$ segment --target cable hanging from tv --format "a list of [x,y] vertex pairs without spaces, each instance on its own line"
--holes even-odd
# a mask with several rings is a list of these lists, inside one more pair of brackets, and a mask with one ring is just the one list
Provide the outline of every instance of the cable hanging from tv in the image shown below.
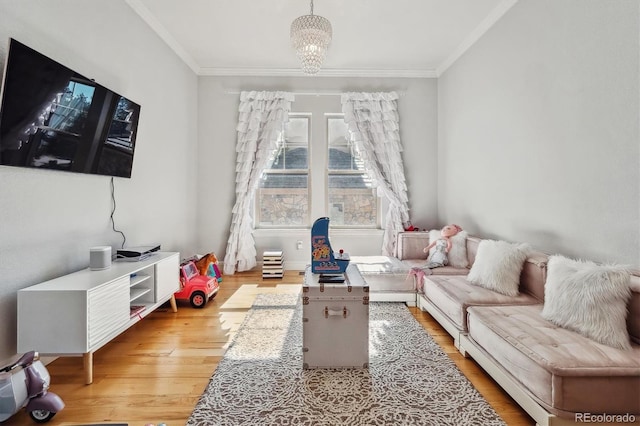
[[110,218],[112,226],[113,231],[121,234],[123,239],[121,247],[122,248],[124,249],[126,238],[125,234],[121,231],[115,228],[114,214],[116,209],[115,189],[114,186],[114,179],[115,178],[111,177],[110,186],[111,184],[111,190],[112,208]]

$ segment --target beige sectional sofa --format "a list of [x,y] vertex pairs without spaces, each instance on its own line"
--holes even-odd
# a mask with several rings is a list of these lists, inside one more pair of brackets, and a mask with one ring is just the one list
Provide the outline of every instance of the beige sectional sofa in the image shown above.
[[[400,232],[397,237],[398,257],[384,256],[351,256],[351,263],[355,263],[370,286],[370,301],[395,302],[403,302],[410,306],[416,306],[417,298],[420,288],[415,275],[411,274],[412,267],[419,267],[425,263],[427,256],[422,250],[428,245],[428,232]],[[457,275],[468,273],[468,268],[456,268],[448,266],[434,270],[434,274]]]
[[[541,316],[544,305],[549,255],[531,250],[522,266],[517,296],[507,296],[472,283],[468,279],[469,270],[473,266],[481,239],[467,236],[466,244],[469,267],[465,268],[446,267],[434,269],[433,274],[424,277],[422,283],[413,283],[417,306],[431,314],[453,337],[456,347],[466,356],[470,356],[508,392],[539,425],[564,425],[581,423],[600,424],[620,424],[631,420],[640,425],[640,273],[633,272],[630,279],[631,295],[628,305],[627,328],[631,341],[631,349],[619,349],[597,342],[578,333],[555,325]],[[398,264],[391,260],[397,270],[402,264],[405,270],[425,264],[426,256],[422,251],[429,243],[428,232],[405,232],[398,236]],[[404,277],[402,288],[407,289],[407,274],[398,274]],[[391,290],[392,286],[388,280],[385,285]]]

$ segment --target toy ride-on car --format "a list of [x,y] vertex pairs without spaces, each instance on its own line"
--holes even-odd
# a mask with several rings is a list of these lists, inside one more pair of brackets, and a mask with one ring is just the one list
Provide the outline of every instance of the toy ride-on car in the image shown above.
[[180,274],[181,290],[175,293],[175,298],[179,300],[188,300],[193,308],[203,308],[209,299],[215,297],[219,289],[219,284],[215,277],[201,275],[193,261],[189,261],[180,266]]

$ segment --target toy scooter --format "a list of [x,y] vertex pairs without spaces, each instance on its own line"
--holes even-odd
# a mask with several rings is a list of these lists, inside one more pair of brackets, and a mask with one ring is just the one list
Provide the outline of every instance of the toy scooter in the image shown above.
[[14,364],[0,368],[0,422],[4,421],[24,407],[34,421],[38,423],[45,423],[52,419],[56,413],[63,409],[65,405],[61,398],[56,394],[48,391],[50,380],[50,376],[45,366],[39,359],[39,354],[34,351],[26,353]]

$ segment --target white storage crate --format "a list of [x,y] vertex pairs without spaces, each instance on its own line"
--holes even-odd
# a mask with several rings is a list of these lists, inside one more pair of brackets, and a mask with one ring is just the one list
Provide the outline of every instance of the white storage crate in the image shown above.
[[346,270],[344,283],[319,283],[320,274],[312,274],[310,266],[306,269],[302,295],[303,317],[303,365],[305,369],[316,368],[367,368],[369,360],[368,354],[369,338],[369,288],[355,264],[350,264]]

